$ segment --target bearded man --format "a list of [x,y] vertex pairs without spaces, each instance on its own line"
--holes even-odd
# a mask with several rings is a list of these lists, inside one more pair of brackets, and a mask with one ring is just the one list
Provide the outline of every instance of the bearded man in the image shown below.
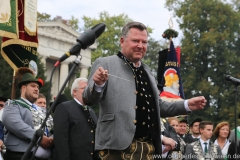
[[[44,117],[40,116],[41,115],[34,104],[37,99],[39,95],[39,88],[43,86],[43,81],[35,78],[33,74],[33,71],[26,67],[22,67],[17,70],[16,75],[17,80],[19,89],[20,89],[21,95],[20,99],[10,100],[5,103],[4,110],[2,118],[3,123],[7,130],[6,135],[5,143],[6,147],[6,152],[4,155],[4,160],[20,160],[26,151],[30,143],[33,136],[34,136],[35,130],[39,128],[41,124]],[[52,138],[48,137],[44,135],[41,140],[40,144],[39,149],[41,149],[41,154],[37,151],[34,157],[34,160],[43,159],[48,159],[49,152],[48,148],[52,146],[53,142]],[[38,148],[35,147],[34,146],[28,158],[29,160],[34,153],[34,151]]]

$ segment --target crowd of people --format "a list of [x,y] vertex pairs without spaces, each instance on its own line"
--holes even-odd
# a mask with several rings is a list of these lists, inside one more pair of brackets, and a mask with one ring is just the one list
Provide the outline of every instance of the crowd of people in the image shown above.
[[[136,160],[167,159],[200,159],[204,158],[223,159],[229,158],[228,155],[233,156],[234,152],[230,154],[229,149],[234,143],[228,140],[230,133],[230,125],[226,122],[222,122],[214,129],[212,122],[206,121],[198,118],[190,123],[190,134],[187,134],[187,122],[185,118],[180,119],[175,116],[186,115],[196,110],[202,110],[205,106],[207,102],[203,96],[194,97],[189,99],[169,102],[161,99],[155,78],[151,72],[149,67],[140,60],[146,55],[148,40],[148,34],[147,27],[143,24],[139,22],[129,22],[123,27],[120,40],[120,44],[121,50],[115,55],[97,59],[92,66],[88,79],[84,78],[77,78],[73,83],[71,89],[72,100],[67,100],[58,104],[54,112],[53,117],[49,117],[46,123],[43,134],[37,145],[33,147],[27,159],[44,160],[99,160],[123,160],[128,159]],[[5,103],[1,119],[4,127],[4,137],[0,142],[0,148],[6,145],[6,151],[3,155],[4,160],[20,160],[27,150],[36,130],[39,128],[45,117],[46,113],[46,97],[38,92],[43,83],[33,76],[33,72],[26,67],[22,67],[16,72],[16,76],[21,95],[19,99],[4,101]],[[94,112],[90,107],[91,105],[99,106],[99,113],[97,117]],[[210,141],[214,132],[216,139],[214,143]]]

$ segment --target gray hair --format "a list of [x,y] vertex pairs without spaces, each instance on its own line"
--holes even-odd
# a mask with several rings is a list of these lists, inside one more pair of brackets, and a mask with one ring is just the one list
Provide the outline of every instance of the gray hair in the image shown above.
[[72,98],[73,96],[73,90],[79,89],[77,88],[80,87],[79,84],[80,81],[87,82],[88,82],[88,79],[86,78],[81,77],[76,79],[75,79],[73,83],[72,82],[71,93]]
[[147,31],[147,35],[148,34],[147,27],[143,24],[142,23],[133,21],[134,22],[130,22],[125,25],[122,30],[121,37],[126,37],[128,33],[131,28],[136,28],[142,31],[145,30]]

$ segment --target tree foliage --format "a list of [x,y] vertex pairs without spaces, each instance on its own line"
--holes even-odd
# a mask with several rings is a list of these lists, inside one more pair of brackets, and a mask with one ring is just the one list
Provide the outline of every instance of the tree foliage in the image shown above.
[[[47,69],[46,70],[46,66],[44,66],[44,65],[41,61],[42,57],[40,56],[38,56],[37,67],[38,65],[38,73],[37,77],[43,79],[44,83],[44,86],[41,87],[39,92],[43,94],[47,97],[48,96],[48,92],[50,88],[50,82],[46,80],[47,78],[45,74]],[[49,98],[51,99],[51,94]]]
[[84,22],[84,28],[90,28],[99,23],[105,23],[106,25],[105,31],[97,40],[98,44],[97,49],[93,52],[92,53],[92,62],[99,57],[103,57],[112,55],[116,54],[119,50],[119,39],[122,27],[128,22],[132,21],[131,20],[127,15],[123,14],[121,14],[117,16],[111,16],[106,12],[101,12],[99,15],[99,19],[92,18],[85,16],[82,18]]
[[[1,53],[1,49],[0,51],[0,61],[1,75],[0,92],[0,96],[6,97],[7,98],[11,98],[11,92],[13,77],[13,70],[3,58]],[[2,40],[0,36],[0,38],[0,49],[1,47],[1,42]]]
[[71,19],[67,20],[67,24],[69,27],[70,25],[72,29],[77,31],[81,31],[81,27],[80,29],[78,24],[80,23],[78,18],[76,18],[73,16],[71,16]]
[[50,14],[37,12],[37,21],[44,22],[52,21],[51,20],[51,15]]
[[233,117],[230,115],[233,113],[234,103],[233,85],[231,83],[224,80],[224,74],[230,74],[240,78],[238,70],[240,59],[236,47],[239,47],[239,21],[240,19],[239,14],[231,5],[220,0],[209,0],[205,1],[193,0],[166,0],[166,5],[169,10],[173,10],[180,26],[180,28],[183,32],[184,37],[182,40],[182,56],[181,71],[185,95],[186,99],[195,96],[204,95],[208,102],[204,111],[194,112],[193,117],[198,115],[199,116],[217,123],[224,120],[229,120],[233,125]]
[[37,12],[37,20],[41,22],[56,21],[60,21],[64,24],[70,27],[74,30],[78,31],[79,33],[81,30],[80,26],[79,28],[79,23],[80,23],[78,18],[76,18],[73,16],[71,16],[71,19],[64,19],[60,16],[57,16],[53,18],[52,19],[50,14]]

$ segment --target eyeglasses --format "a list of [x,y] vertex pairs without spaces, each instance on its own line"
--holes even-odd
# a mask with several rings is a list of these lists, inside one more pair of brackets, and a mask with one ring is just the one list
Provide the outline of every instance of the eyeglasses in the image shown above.
[[4,104],[0,104],[0,107],[4,107]]

